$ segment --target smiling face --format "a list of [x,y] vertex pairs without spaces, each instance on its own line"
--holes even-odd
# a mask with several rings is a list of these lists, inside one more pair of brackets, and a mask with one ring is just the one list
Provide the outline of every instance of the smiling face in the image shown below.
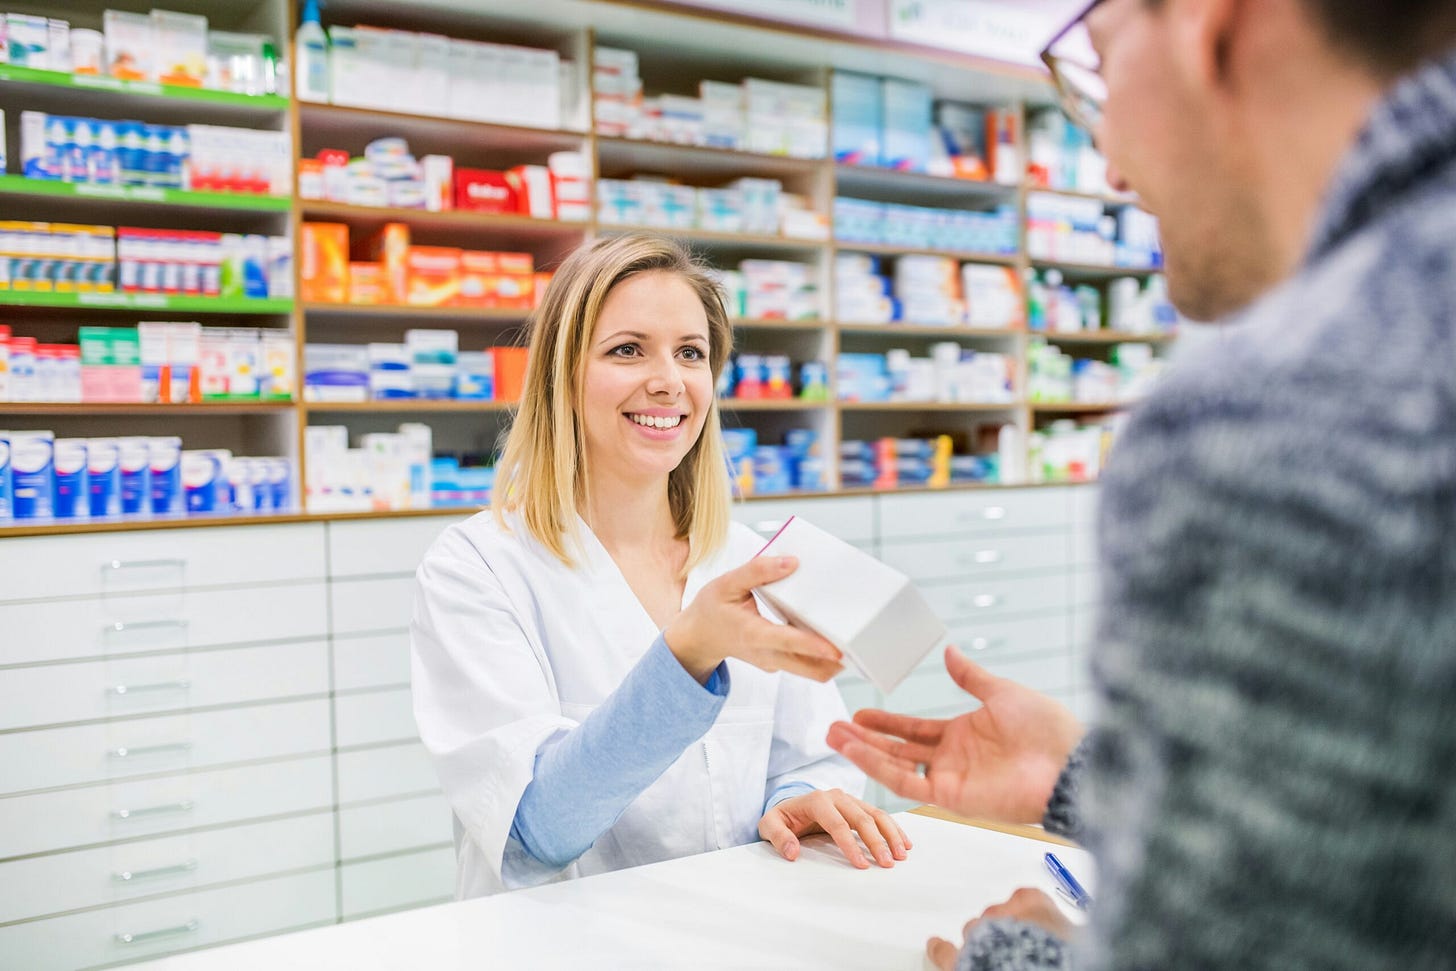
[[700,437],[713,401],[714,381],[709,359],[709,323],[700,297],[686,280],[671,271],[653,270],[631,276],[613,288],[602,305],[587,352],[579,412],[586,448],[586,464],[593,478],[651,487],[677,468]]

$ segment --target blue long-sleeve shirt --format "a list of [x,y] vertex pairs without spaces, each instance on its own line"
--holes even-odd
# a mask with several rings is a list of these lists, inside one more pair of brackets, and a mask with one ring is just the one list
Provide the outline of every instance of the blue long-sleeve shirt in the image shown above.
[[[574,729],[556,738],[538,753],[533,778],[521,796],[510,834],[532,857],[550,866],[565,867],[589,849],[599,836],[611,827],[626,808],[715,723],[732,683],[726,663],[721,664],[702,686],[688,674],[660,636],[613,693]],[[764,811],[791,796],[814,790],[807,782],[782,783],[766,800]]]

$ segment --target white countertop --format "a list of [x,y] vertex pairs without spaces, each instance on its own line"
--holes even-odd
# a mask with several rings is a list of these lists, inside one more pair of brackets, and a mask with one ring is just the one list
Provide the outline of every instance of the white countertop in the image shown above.
[[761,843],[573,881],[184,954],[137,966],[159,971],[244,971],[337,968],[353,971],[443,971],[491,969],[603,968],[860,969],[922,971],[925,939],[936,934],[959,942],[962,924],[1021,885],[1053,890],[1042,859],[1052,849],[1090,888],[1092,864],[1085,851],[903,812],[895,817],[915,844],[908,858],[888,870],[855,871],[824,836],[805,839],[800,859],[790,864]]

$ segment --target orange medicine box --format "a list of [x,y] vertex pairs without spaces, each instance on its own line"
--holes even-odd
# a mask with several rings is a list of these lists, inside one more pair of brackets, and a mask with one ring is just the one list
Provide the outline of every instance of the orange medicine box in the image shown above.
[[410,229],[407,224],[396,222],[386,223],[371,239],[368,248],[368,258],[380,263],[383,268],[386,303],[401,304],[409,302],[407,261],[411,243]]
[[523,347],[495,346],[488,349],[493,359],[494,385],[494,400],[508,402],[517,402],[522,399],[528,355],[528,349]]
[[382,265],[376,262],[349,263],[349,304],[376,306],[391,303]]
[[413,306],[441,307],[454,304],[460,291],[461,273],[461,251],[457,248],[410,246],[405,261],[406,291],[406,303]]
[[461,270],[460,291],[456,303],[461,306],[530,310],[534,305],[534,278],[532,273],[533,259],[530,253],[467,251],[461,252]]
[[347,300],[349,285],[349,228],[346,224],[305,222],[301,226],[300,249],[300,299],[305,302],[342,303]]

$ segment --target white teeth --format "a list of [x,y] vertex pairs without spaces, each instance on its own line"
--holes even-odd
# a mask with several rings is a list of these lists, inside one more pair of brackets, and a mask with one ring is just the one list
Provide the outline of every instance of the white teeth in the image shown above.
[[682,422],[682,416],[678,415],[669,417],[657,416],[658,417],[632,414],[628,416],[631,420],[640,425],[660,429],[669,429],[677,427]]

